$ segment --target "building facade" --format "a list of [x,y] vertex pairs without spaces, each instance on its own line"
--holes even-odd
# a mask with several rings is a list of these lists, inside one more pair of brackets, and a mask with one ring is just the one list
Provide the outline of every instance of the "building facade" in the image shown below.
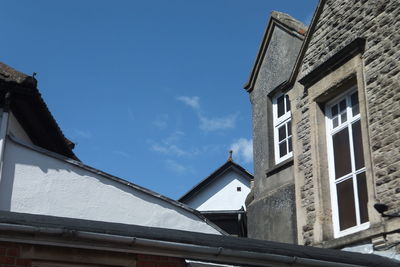
[[[285,177],[280,180],[290,180],[294,187],[294,205],[296,236],[292,241],[299,244],[359,250],[371,252],[393,253],[399,241],[400,219],[383,217],[374,208],[375,203],[384,203],[389,207],[388,214],[399,213],[400,195],[400,138],[399,134],[400,126],[400,36],[397,30],[400,22],[400,3],[396,1],[344,1],[321,0],[294,59],[295,64],[283,66],[282,71],[289,67],[289,75],[281,75],[283,82],[259,86],[263,75],[271,77],[263,69],[271,68],[277,64],[265,58],[269,50],[263,55],[261,47],[259,57],[265,57],[258,70],[256,62],[251,79],[247,86],[253,105],[254,140],[263,139],[255,145],[254,158],[275,157],[264,161],[278,167],[277,174]],[[254,197],[248,200],[248,210],[259,200],[260,184],[267,184],[270,179],[268,168],[256,161]],[[258,233],[267,229],[254,224],[255,230],[248,229],[255,237],[266,238]],[[277,189],[265,188],[266,195],[276,194]],[[278,229],[283,228],[278,221],[265,221],[264,225],[272,222]],[[258,148],[261,141],[267,145]],[[252,224],[250,220],[258,221],[249,217],[249,228]],[[297,45],[289,42],[290,49]],[[271,44],[266,44],[267,48],[272,48]],[[291,198],[281,197],[281,201]],[[279,165],[286,162],[286,166]]]

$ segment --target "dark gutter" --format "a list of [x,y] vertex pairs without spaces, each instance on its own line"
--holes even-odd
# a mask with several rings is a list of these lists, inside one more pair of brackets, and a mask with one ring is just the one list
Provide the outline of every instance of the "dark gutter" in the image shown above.
[[151,227],[75,219],[0,211],[0,240],[4,241],[25,242],[32,244],[38,243],[51,245],[75,247],[83,246],[106,250],[157,255],[168,255],[191,259],[198,259],[219,262],[236,263],[265,266],[385,266],[390,267],[399,266],[397,261],[393,261],[380,256],[289,244],[276,242],[199,233]]

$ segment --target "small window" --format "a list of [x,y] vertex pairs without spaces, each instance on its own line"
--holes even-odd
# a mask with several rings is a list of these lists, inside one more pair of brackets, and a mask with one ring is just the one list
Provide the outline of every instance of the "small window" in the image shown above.
[[368,211],[367,206],[368,199],[364,157],[362,145],[361,125],[358,98],[358,93],[354,88],[351,92],[341,96],[326,106],[327,138],[328,148],[329,170],[331,190],[333,218],[335,237],[339,237],[365,229],[369,227]]
[[237,192],[241,192],[241,187],[237,187]]
[[275,164],[277,164],[291,157],[292,155],[292,141],[291,122],[291,118],[290,103],[288,95],[284,94],[279,94],[273,98],[273,113],[274,135]]

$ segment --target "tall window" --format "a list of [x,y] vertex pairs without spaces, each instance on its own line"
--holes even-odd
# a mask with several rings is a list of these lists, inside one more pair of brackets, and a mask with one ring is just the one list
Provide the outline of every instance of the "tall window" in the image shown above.
[[275,159],[275,163],[277,164],[291,157],[292,155],[292,142],[291,123],[291,119],[290,104],[288,96],[285,94],[280,94],[273,98],[273,111],[274,133],[274,141]]
[[367,204],[368,200],[362,139],[358,95],[355,88],[348,93],[338,98],[326,106],[329,171],[331,190],[333,218],[335,237],[339,237],[368,228],[369,224]]

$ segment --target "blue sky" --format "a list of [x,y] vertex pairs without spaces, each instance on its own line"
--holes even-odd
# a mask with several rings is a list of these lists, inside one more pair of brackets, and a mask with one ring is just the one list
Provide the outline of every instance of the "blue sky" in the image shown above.
[[34,1],[3,1],[0,13],[1,30],[0,61],[28,74],[36,72],[40,91],[50,110],[66,136],[77,144],[75,152],[84,163],[176,199],[225,162],[230,148],[234,148],[234,160],[252,172],[251,125],[251,107],[247,92],[241,88],[247,80],[271,11],[275,10],[288,13],[299,20],[308,23],[317,4],[316,0],[299,1],[295,0],[265,1],[213,0],[191,1],[186,0],[106,1],[82,1],[74,0],[62,1],[42,0]]

